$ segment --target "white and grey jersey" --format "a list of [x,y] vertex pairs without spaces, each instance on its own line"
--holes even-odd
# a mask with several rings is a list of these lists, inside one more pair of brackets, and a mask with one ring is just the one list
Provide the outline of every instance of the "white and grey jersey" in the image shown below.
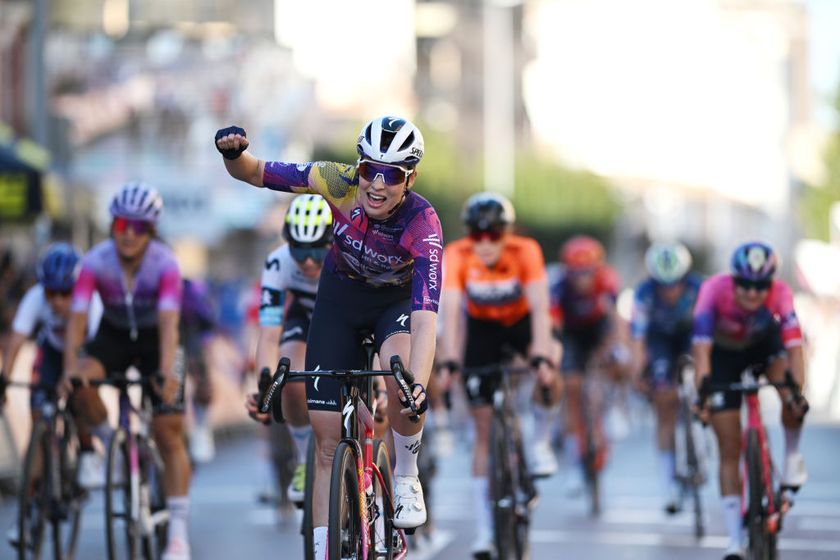
[[[35,334],[35,328],[39,328],[38,335],[39,343],[46,342],[56,350],[63,350],[67,324],[67,320],[55,313],[46,298],[44,289],[41,284],[36,284],[27,291],[19,305],[12,324],[12,331],[29,337]],[[94,336],[98,328],[103,312],[103,305],[98,295],[94,295],[88,312],[87,329],[89,339]]]
[[285,301],[287,291],[292,295],[297,303],[310,310],[313,308],[318,287],[318,278],[309,278],[301,270],[296,261],[292,258],[288,245],[283,245],[268,255],[263,269],[261,283],[261,297],[259,313],[259,326],[282,326]]

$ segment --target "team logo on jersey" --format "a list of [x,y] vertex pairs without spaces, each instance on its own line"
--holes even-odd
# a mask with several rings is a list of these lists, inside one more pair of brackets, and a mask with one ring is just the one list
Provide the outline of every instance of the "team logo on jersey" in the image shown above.
[[436,233],[432,233],[427,237],[422,240],[427,243],[431,246],[440,249],[442,249],[441,241],[439,235]]
[[396,320],[397,324],[398,322],[404,329],[406,326],[406,322],[409,318],[409,316],[405,314],[401,314]]
[[361,214],[362,212],[362,208],[360,207],[356,207],[351,211],[351,215],[350,216],[351,220],[355,220],[360,219]]

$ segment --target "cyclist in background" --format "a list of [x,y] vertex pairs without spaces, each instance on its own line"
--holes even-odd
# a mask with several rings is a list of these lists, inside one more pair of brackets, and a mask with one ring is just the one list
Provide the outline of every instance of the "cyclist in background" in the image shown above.
[[[705,395],[709,384],[738,383],[744,369],[752,365],[766,364],[766,377],[773,381],[783,381],[785,371],[789,368],[795,381],[802,387],[805,381],[805,369],[801,330],[794,308],[792,291],[786,283],[774,278],[778,265],[778,257],[770,246],[761,242],[750,242],[739,245],[732,256],[730,273],[720,273],[702,283],[694,314],[693,352],[700,395]],[[724,520],[730,541],[724,560],[743,560],[741,503],[742,483],[739,470],[741,450],[741,407],[742,397],[740,393],[712,393],[709,402],[711,422],[718,440],[720,459],[720,483]],[[797,489],[808,480],[803,456],[798,449],[802,426],[804,403],[791,403],[783,408],[782,417],[785,439],[784,485]],[[788,389],[779,389],[784,402],[789,393]]]
[[567,464],[567,483],[569,492],[578,492],[583,486],[582,469],[576,468],[580,461],[580,453],[577,433],[579,420],[581,416],[581,394],[584,376],[593,364],[606,363],[617,341],[618,334],[616,304],[619,282],[617,273],[605,263],[605,249],[600,242],[589,236],[580,235],[571,238],[561,248],[560,257],[564,268],[560,277],[551,290],[551,306],[556,335],[562,343],[563,353],[560,368],[565,384],[566,405],[564,450]]
[[678,380],[677,362],[679,357],[690,353],[694,306],[702,280],[700,276],[690,272],[692,259],[688,249],[680,243],[656,243],[646,251],[645,262],[649,276],[636,287],[631,320],[633,375],[646,394],[652,399],[657,421],[656,440],[666,513],[673,514],[680,510],[680,489],[675,478],[675,444],[674,437],[679,403],[677,390]]
[[[493,193],[478,193],[467,200],[461,217],[469,236],[446,245],[444,256],[446,267],[444,279],[442,350],[439,378],[445,388],[451,374],[459,370],[463,338],[460,334],[465,332],[464,369],[500,365],[512,354],[528,357],[538,376],[538,385],[558,391],[560,379],[553,364],[557,362],[552,347],[548,283],[542,251],[534,239],[512,233],[515,217],[513,205],[504,196]],[[488,465],[493,396],[501,380],[501,376],[467,376],[464,381],[476,432],[472,461],[473,488],[477,537],[472,549],[474,555],[491,553],[493,547],[492,507],[489,499]],[[534,403],[535,435],[533,474],[548,476],[556,472],[557,464],[550,443],[551,428],[554,423],[551,404],[540,399]]]
[[[164,380],[159,391],[151,394],[156,414],[152,421],[153,436],[165,463],[165,482],[169,515],[169,538],[163,560],[188,560],[190,556],[187,524],[191,470],[184,438],[184,378],[178,344],[178,327],[182,293],[182,283],[178,265],[171,250],[156,237],[156,226],[164,204],[156,190],[141,183],[126,183],[111,200],[111,238],[96,245],[83,258],[81,271],[73,293],[65,350],[65,378],[77,377],[82,381],[105,378],[113,372],[123,372],[133,365],[145,376],[160,374]],[[75,396],[80,432],[91,430],[107,445],[113,430],[108,421],[104,406],[95,388],[87,386],[77,390]],[[98,292],[104,304],[104,315],[94,340],[81,347],[93,292]]]
[[185,353],[185,370],[193,378],[193,425],[190,431],[190,456],[197,464],[211,461],[215,454],[215,447],[212,427],[209,422],[208,410],[213,398],[213,385],[208,370],[207,359],[209,341],[217,330],[216,314],[208,287],[201,281],[184,278],[182,282],[182,301],[179,325],[179,337]]
[[[18,307],[11,325],[11,334],[4,352],[5,359],[4,371],[0,371],[0,408],[4,405],[6,384],[11,377],[19,352],[25,341],[37,332],[37,354],[33,365],[31,383],[45,385],[30,392],[30,410],[33,421],[39,417],[41,409],[49,400],[49,388],[56,388],[63,372],[63,352],[66,326],[70,311],[70,296],[78,274],[81,257],[74,247],[67,243],[55,243],[47,248],[36,269],[38,282],[26,292]],[[97,297],[92,303],[88,318],[88,338],[92,337],[101,317],[102,311],[101,300]],[[16,523],[8,534],[10,542],[16,544],[19,534]]]
[[[329,203],[335,222],[335,243],[326,259],[310,327],[306,353],[306,369],[340,369],[364,366],[359,346],[364,331],[373,331],[379,355],[386,364],[392,355],[400,355],[415,376],[414,394],[421,412],[427,407],[424,387],[430,375],[434,359],[437,310],[441,283],[442,232],[438,216],[428,201],[412,191],[424,148],[422,135],[415,125],[403,118],[386,116],[374,119],[363,127],[356,144],[359,157],[356,166],[330,162],[292,163],[260,161],[245,150],[250,146],[243,129],[233,126],[216,132],[216,148],[222,153],[227,170],[233,177],[255,186],[288,192],[321,194]],[[394,473],[395,527],[414,528],[424,523],[427,516],[417,468],[417,455],[421,441],[423,416],[416,425],[407,418],[412,410],[404,405],[395,382],[390,376],[386,380],[388,394],[387,415],[392,429],[396,458]],[[315,494],[313,506],[315,558],[323,558],[326,546],[329,487],[333,457],[340,435],[340,381],[322,378],[317,382],[307,380],[308,413],[316,437],[317,451]]]
[[[273,373],[281,356],[289,357],[292,370],[302,370],[305,366],[306,344],[323,263],[333,244],[332,214],[326,201],[320,195],[307,194],[297,196],[292,202],[286,214],[282,237],[288,242],[271,252],[266,259],[261,282],[261,302],[259,310],[259,334],[256,352],[257,371],[267,368]],[[290,502],[303,502],[304,496],[306,457],[312,430],[309,422],[305,384],[289,383],[282,393],[283,407],[289,431],[296,448],[297,465],[287,493]],[[249,414],[260,421],[268,422],[271,416],[258,413],[256,400],[251,396],[246,404]],[[271,430],[282,429],[279,425],[271,424]],[[272,446],[278,438],[272,437]]]

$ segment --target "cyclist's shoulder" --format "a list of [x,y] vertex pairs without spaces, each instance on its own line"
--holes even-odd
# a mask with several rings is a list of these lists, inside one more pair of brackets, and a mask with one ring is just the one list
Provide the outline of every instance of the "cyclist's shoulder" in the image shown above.
[[705,290],[723,290],[734,287],[734,283],[731,274],[725,272],[721,272],[712,275],[702,281],[702,288]]
[[605,264],[600,267],[596,270],[596,288],[603,292],[616,292],[619,290],[621,283],[621,279],[617,270],[609,265]]
[[265,270],[279,270],[286,265],[286,264],[291,257],[288,244],[283,244],[273,249],[267,256],[265,260],[264,267]]
[[527,236],[516,234],[510,234],[505,242],[505,249],[509,249],[512,251],[532,253],[538,251],[541,256],[542,252],[540,245],[534,238]]
[[655,297],[656,289],[655,291],[656,286],[655,281],[650,277],[645,277],[638,283],[634,289],[634,295],[636,300],[651,300]]
[[341,199],[352,189],[358,187],[358,174],[355,166],[348,164],[338,162],[326,161],[316,161],[302,164],[296,164],[298,169],[302,171],[308,167],[310,180],[320,183],[327,187],[325,197],[328,201],[331,199]]

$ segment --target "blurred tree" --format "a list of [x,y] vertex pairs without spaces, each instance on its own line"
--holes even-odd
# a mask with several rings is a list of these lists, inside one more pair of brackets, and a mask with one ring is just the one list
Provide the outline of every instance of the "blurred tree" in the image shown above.
[[[543,244],[548,259],[553,258],[556,247],[574,233],[587,233],[606,240],[613,227],[620,207],[606,180],[591,173],[569,169],[553,161],[528,153],[517,153],[516,189],[513,201],[516,209],[518,229],[535,237]],[[432,203],[440,216],[446,241],[463,236],[460,214],[463,203],[472,194],[482,189],[483,179],[481,165],[470,165],[462,158],[452,136],[421,125],[424,135],[426,155],[420,167],[415,189]],[[321,146],[314,151],[313,158],[333,161],[354,162],[357,157],[352,147]]]
[[[807,185],[803,191],[800,201],[800,216],[803,229],[808,236],[824,240],[829,240],[829,210],[834,202],[840,201],[840,128],[831,134],[823,156],[825,167],[823,180],[817,185]],[[834,103],[835,110],[840,116],[840,87],[837,93]]]

